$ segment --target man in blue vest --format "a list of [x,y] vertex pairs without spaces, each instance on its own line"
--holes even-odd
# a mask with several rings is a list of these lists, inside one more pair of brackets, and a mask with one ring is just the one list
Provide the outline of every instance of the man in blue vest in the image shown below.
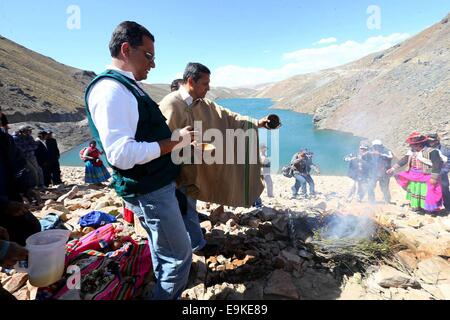
[[86,109],[92,132],[104,150],[108,161],[113,169],[113,185],[117,193],[123,197],[127,208],[135,213],[148,234],[154,272],[157,282],[153,291],[153,299],[179,299],[187,283],[192,260],[191,238],[195,238],[201,230],[184,224],[175,193],[176,186],[175,181],[181,169],[171,161],[171,152],[182,148],[192,143],[194,138],[194,133],[190,127],[182,128],[180,140],[171,141],[172,134],[158,106],[142,88],[138,82],[146,79],[150,70],[155,67],[155,38],[146,28],[134,22],[124,21],[115,29],[109,46],[112,58],[112,64],[108,69],[91,82],[86,91]]

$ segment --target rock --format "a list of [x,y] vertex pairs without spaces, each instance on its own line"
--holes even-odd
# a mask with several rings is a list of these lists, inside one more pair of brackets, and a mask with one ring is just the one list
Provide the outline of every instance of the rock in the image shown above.
[[27,288],[29,292],[29,300],[35,300],[37,295],[37,293],[39,289],[38,287],[35,287],[31,285],[29,281],[27,281]]
[[11,293],[14,293],[25,285],[28,280],[28,274],[24,273],[17,273],[12,276],[12,278],[5,284],[4,289]]
[[275,238],[274,234],[272,233],[268,233],[270,234],[265,235],[265,240],[269,241],[273,241]]
[[307,259],[311,259],[315,256],[313,254],[305,250],[300,250],[298,254],[299,254],[299,256]]
[[[416,289],[409,288],[408,290],[399,288],[391,288],[391,292],[392,300],[430,300],[432,299],[432,295],[425,291]],[[396,291],[393,290],[395,289]]]
[[69,217],[71,213],[69,210],[62,205],[51,205],[47,207],[44,207],[39,216],[41,218],[45,217],[48,214],[53,213],[58,215],[59,219],[63,222],[69,221]]
[[423,225],[422,221],[416,218],[412,218],[408,220],[407,225],[408,225],[414,228],[419,228],[423,226]]
[[428,293],[435,299],[440,300],[445,300],[445,297],[436,285],[432,285],[424,283],[421,283],[422,288]]
[[234,284],[233,287],[232,291],[226,296],[227,300],[242,300],[244,299],[244,295],[246,290],[246,286],[243,284]]
[[196,269],[196,278],[202,282],[204,282],[206,278],[207,270],[205,258],[204,256],[198,256],[194,254],[193,255],[192,264],[194,268],[195,271]]
[[57,199],[57,202],[61,203],[66,199],[72,199],[76,197],[78,192],[79,192],[79,188],[78,186],[74,186],[69,192],[62,196]]
[[236,220],[230,219],[226,222],[227,229],[228,227],[231,230],[233,230],[237,228],[237,225],[235,221]]
[[134,215],[134,219],[135,233],[137,236],[144,238],[148,238],[148,234],[146,230],[143,228],[139,219],[138,216]]
[[114,216],[118,216],[120,213],[120,208],[118,208],[113,206],[109,206],[107,207],[103,207],[100,211],[107,213]]
[[356,283],[358,282],[351,281],[346,284],[338,300],[360,300],[364,297],[365,297],[367,293],[366,292],[363,285],[360,283]]
[[270,221],[274,219],[277,215],[277,213],[274,209],[266,207],[263,207],[262,212],[261,210],[260,215],[264,221]]
[[445,284],[441,284],[437,285],[437,287],[440,291],[445,300],[450,300],[450,283],[443,283]]
[[214,225],[218,222],[220,221],[220,217],[224,212],[224,208],[223,206],[219,206],[210,213],[209,218],[212,224]]
[[379,270],[375,275],[375,280],[380,287],[387,288],[393,287],[400,288],[417,287],[418,285],[417,281],[416,281],[409,276],[389,266],[382,265]]
[[444,229],[448,232],[450,232],[450,216],[448,217],[447,217],[441,220],[440,222],[443,228]]
[[[64,204],[66,208],[70,211],[75,211],[81,209],[85,209],[79,201],[75,201],[71,200],[69,201],[65,201]],[[90,208],[90,204],[89,202],[89,206]]]
[[212,230],[212,226],[211,221],[204,221],[200,223],[200,227],[205,229],[208,233],[209,232]]
[[84,196],[83,195],[83,200],[84,199],[88,200],[93,201],[93,199],[100,198],[106,195],[105,194],[105,193],[101,191],[95,191],[93,192],[88,194]]
[[15,296],[17,300],[30,300],[30,292],[26,285],[19,290],[17,291],[13,294]]
[[423,243],[418,246],[418,250],[424,251],[429,253],[433,255],[442,256],[450,256],[450,235],[445,235],[447,236],[444,236],[429,242]]
[[190,289],[186,290],[182,293],[182,297],[183,299],[196,300],[203,300],[204,295],[206,290],[205,291],[205,286],[202,282],[202,284],[198,284],[198,285]]
[[259,226],[259,232],[262,236],[266,236],[267,234],[272,233],[274,229],[272,223],[273,222],[265,221],[267,222],[260,223]]
[[46,200],[44,204],[46,206],[48,206],[52,204],[56,204],[56,202],[54,200],[50,199],[48,200]]
[[418,248],[421,244],[428,243],[432,242],[436,240],[436,237],[434,237],[420,230],[409,227],[407,228],[402,228],[398,229],[395,233],[398,238],[399,241],[407,246],[412,249],[418,249]]
[[288,220],[286,216],[287,215],[279,215],[278,217],[273,220],[272,219],[272,224],[276,230],[279,234],[286,235],[288,234],[287,230]]
[[264,293],[267,295],[272,295],[299,300],[299,295],[296,288],[293,284],[293,280],[290,274],[282,270],[276,269],[278,270],[273,271],[269,277],[269,279],[264,289]]
[[252,218],[248,221],[247,225],[253,228],[258,228],[258,227],[261,222],[262,221],[256,218]]
[[226,269],[225,265],[220,265],[218,266],[217,266],[216,270],[220,272],[227,270]]
[[450,284],[450,263],[444,259],[439,257],[431,257],[431,258],[423,260],[419,262],[417,267],[416,276],[424,281],[425,283],[433,285],[446,284]]
[[247,300],[263,300],[264,298],[264,283],[260,281],[256,281],[246,284],[246,289],[244,293],[244,299]]
[[222,255],[220,255],[216,257],[217,262],[220,264],[225,264],[226,261],[227,263],[227,258],[226,258]]
[[215,285],[214,288],[214,299],[218,300],[233,299],[233,293],[235,292],[235,288],[233,284],[231,284],[224,282],[225,283]]
[[416,269],[417,267],[418,262],[417,257],[413,250],[407,249],[409,250],[404,250],[397,253],[395,255],[405,267],[412,271]]
[[112,204],[108,201],[104,201],[106,200],[102,201],[95,202],[94,210],[99,210],[104,211],[102,210],[101,209],[108,207],[112,206],[110,205]]
[[327,208],[327,203],[325,201],[321,201],[315,204],[314,205],[313,207],[320,210],[325,211]]
[[302,258],[286,250],[282,250],[280,256],[283,257],[287,261],[291,263],[300,264],[303,262]]

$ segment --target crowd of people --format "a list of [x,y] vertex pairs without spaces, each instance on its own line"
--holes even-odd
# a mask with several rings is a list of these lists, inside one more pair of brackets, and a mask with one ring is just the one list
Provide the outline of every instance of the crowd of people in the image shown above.
[[[349,163],[348,176],[355,181],[347,197],[350,201],[356,194],[358,201],[362,201],[367,193],[369,202],[375,203],[375,189],[378,182],[386,203],[391,203],[391,196],[389,188],[391,177],[394,176],[399,185],[407,191],[406,196],[413,211],[437,212],[445,209],[450,210],[450,196],[448,175],[450,170],[450,148],[441,145],[439,136],[435,133],[424,135],[414,132],[405,140],[411,149],[396,164],[392,165],[393,153],[383,145],[380,140],[374,140],[370,148],[365,142],[360,145],[358,154],[347,156],[343,159]],[[407,165],[406,171],[395,174],[398,170]]]

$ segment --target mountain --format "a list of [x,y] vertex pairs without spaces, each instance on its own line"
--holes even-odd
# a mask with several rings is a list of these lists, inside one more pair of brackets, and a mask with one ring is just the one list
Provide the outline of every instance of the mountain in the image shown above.
[[[0,35],[0,106],[9,119],[12,131],[25,123],[30,125],[37,130],[44,129],[52,129],[59,143],[61,151],[65,151],[88,140],[90,136],[84,109],[84,90],[91,80],[97,75],[93,72],[78,69],[60,63],[51,58],[42,55],[5,38]],[[256,92],[256,90],[246,89],[211,88],[208,99],[245,97]],[[170,92],[170,84],[144,84],[144,88],[155,101],[159,101]]]
[[379,138],[398,153],[404,151],[406,138],[412,131],[417,130],[424,133],[437,132],[446,140],[450,139],[448,134],[450,127],[450,14],[443,20],[404,42],[384,51],[372,54],[352,63],[314,73],[296,76],[277,83],[259,92],[256,97],[272,98],[276,103],[275,108],[285,108],[304,113],[314,114],[314,122],[318,128],[340,130],[371,139]]

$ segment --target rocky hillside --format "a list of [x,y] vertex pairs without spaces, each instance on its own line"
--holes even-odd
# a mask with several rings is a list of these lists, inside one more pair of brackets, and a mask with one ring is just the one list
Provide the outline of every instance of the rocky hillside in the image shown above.
[[[91,71],[86,71],[70,67],[26,48],[0,36],[0,105],[11,123],[12,131],[24,123],[30,124],[37,129],[52,129],[59,141],[61,150],[65,151],[88,140],[90,135],[85,117],[84,106],[84,91],[87,85],[96,74]],[[212,88],[208,97],[212,99],[223,98],[243,97],[254,93],[254,90],[235,90],[224,88]],[[152,85],[144,84],[145,88],[155,101],[160,101],[170,90],[168,84],[158,84]],[[70,140],[65,138],[70,136]]]
[[257,96],[275,99],[277,108],[286,108],[300,112],[314,114],[314,121],[319,128],[341,130],[372,139],[377,138],[383,139],[387,145],[399,152],[402,150],[406,136],[414,130],[440,133],[448,140],[447,132],[450,128],[450,30],[449,15],[441,21],[408,40],[385,51],[370,55],[350,64],[310,74],[296,76],[273,85],[261,91]]

